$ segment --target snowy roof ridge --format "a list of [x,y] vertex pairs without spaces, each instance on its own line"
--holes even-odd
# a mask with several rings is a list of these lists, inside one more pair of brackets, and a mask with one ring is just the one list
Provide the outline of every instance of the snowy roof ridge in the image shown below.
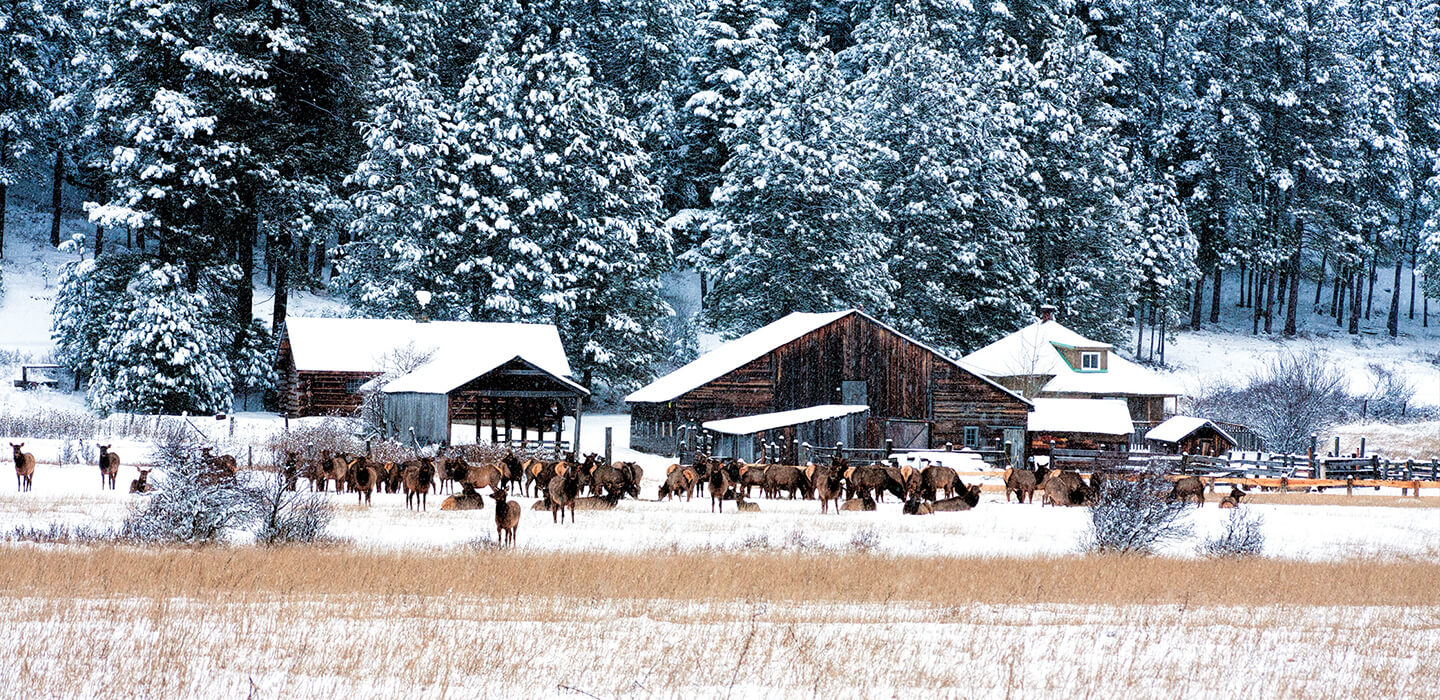
[[445,393],[518,357],[575,389],[586,391],[571,378],[571,369],[556,327],[550,324],[475,322],[420,322],[410,319],[323,318],[287,317],[285,328],[296,370],[347,372],[382,374],[394,368],[386,366],[396,353],[430,354],[428,360],[403,376],[388,380],[383,389],[392,392]]
[[1132,434],[1134,429],[1127,403],[1124,399],[1037,398],[1032,400],[1035,408],[1028,416],[1028,430],[1032,432],[1062,432],[1085,433],[1120,436]]
[[718,420],[708,421],[702,424],[702,428],[715,432],[734,435],[748,435],[768,430],[821,420],[837,418],[870,410],[868,405],[852,405],[826,404],[797,409]]
[[1176,415],[1161,423],[1146,433],[1145,439],[1169,443],[1177,443],[1207,425],[1213,429],[1233,444],[1239,444],[1234,438],[1216,423],[1211,420],[1197,417]]
[[929,351],[955,367],[975,376],[993,387],[1027,404],[1027,399],[998,383],[985,374],[896,329],[862,310],[852,309],[824,313],[794,312],[747,334],[723,344],[671,373],[632,393],[625,398],[626,403],[657,403],[669,401],[743,366],[804,335],[853,314],[858,314],[905,340]]
[[[1150,396],[1172,396],[1184,393],[1171,380],[1123,357],[1109,344],[1086,338],[1055,321],[1037,321],[965,356],[961,361],[971,369],[987,377],[1026,376],[1051,376],[1039,391],[1054,393],[1100,394]],[[1109,350],[1106,371],[1080,371],[1070,365],[1060,353],[1058,347]]]

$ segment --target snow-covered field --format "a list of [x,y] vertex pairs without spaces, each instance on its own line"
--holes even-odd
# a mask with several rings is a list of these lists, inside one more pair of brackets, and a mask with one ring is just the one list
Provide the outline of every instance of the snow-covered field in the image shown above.
[[[617,460],[637,460],[646,471],[641,501],[626,499],[614,511],[580,511],[577,524],[554,524],[550,513],[528,510],[535,499],[517,498],[526,507],[519,532],[519,545],[526,550],[559,551],[791,550],[798,551],[848,551],[860,548],[901,556],[1035,556],[1077,552],[1086,527],[1087,510],[1004,503],[1003,494],[988,491],[975,511],[918,517],[902,515],[900,504],[892,499],[873,512],[820,513],[817,501],[758,499],[762,513],[737,513],[730,502],[725,513],[712,513],[709,499],[653,501],[669,460],[626,449],[627,416],[590,416],[583,422],[582,449],[602,450],[605,427],[613,429]],[[1265,519],[1268,556],[1308,560],[1336,560],[1370,556],[1440,558],[1440,507],[1412,507],[1440,504],[1433,491],[1421,500],[1394,498],[1397,507],[1337,505],[1252,505]],[[100,492],[98,470],[92,465],[51,465],[65,448],[64,441],[26,441],[41,462],[30,493],[16,493],[14,481],[0,480],[0,528],[22,525],[45,527],[51,524],[108,526],[120,523],[134,499],[124,487],[135,474],[134,462],[148,460],[147,446],[137,441],[117,441],[112,448],[125,459],[116,491]],[[408,510],[401,494],[375,494],[371,506],[358,505],[355,495],[331,495],[339,508],[330,534],[359,545],[383,548],[453,548],[494,537],[493,511],[440,512],[441,496],[431,496],[427,513]],[[1170,546],[1164,553],[1181,557],[1194,556],[1196,545],[1222,530],[1227,513],[1212,505],[1193,511],[1194,537]],[[237,435],[263,447],[266,430],[280,430],[284,423],[271,417],[245,415],[238,420]],[[232,448],[245,466],[250,454],[237,441]],[[228,435],[225,424],[207,425],[211,430]],[[256,463],[268,459],[268,451],[256,449]]]

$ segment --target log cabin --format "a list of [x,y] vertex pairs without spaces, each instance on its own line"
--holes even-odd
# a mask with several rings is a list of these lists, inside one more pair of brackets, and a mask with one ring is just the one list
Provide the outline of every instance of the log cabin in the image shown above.
[[928,449],[945,445],[996,448],[1010,444],[1012,460],[1022,458],[1029,401],[996,382],[974,372],[937,351],[856,309],[825,313],[794,313],[724,344],[625,398],[631,408],[630,447],[651,453],[676,455],[686,430],[706,422],[828,406],[863,407],[869,411],[847,434],[855,441],[846,447],[882,448],[888,439],[895,449]]
[[1164,454],[1185,454],[1207,456],[1220,456],[1237,447],[1237,440],[1215,422],[1206,419],[1189,416],[1174,416],[1147,432],[1145,436],[1146,442],[1152,452]]

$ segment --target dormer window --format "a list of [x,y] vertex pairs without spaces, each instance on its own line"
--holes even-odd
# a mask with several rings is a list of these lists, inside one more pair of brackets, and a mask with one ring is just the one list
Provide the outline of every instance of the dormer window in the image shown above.
[[1097,371],[1101,370],[1101,352],[1081,352],[1081,371]]

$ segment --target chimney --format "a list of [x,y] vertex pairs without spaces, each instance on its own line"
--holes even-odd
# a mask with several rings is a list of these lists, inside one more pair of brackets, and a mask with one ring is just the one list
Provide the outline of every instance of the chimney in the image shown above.
[[1055,320],[1055,316],[1058,308],[1050,304],[1044,304],[1039,309],[1041,322],[1051,322]]
[[426,309],[432,297],[431,292],[423,290],[416,290],[415,295],[420,309],[418,314],[415,319],[417,323],[426,323],[430,320]]

